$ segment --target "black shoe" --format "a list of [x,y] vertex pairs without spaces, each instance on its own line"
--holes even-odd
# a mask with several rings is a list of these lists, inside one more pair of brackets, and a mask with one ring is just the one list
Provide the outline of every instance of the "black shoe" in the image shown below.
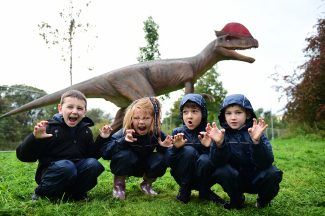
[[256,203],[255,207],[256,206],[258,208],[264,208],[268,206],[270,206],[271,201],[264,200],[258,197]]
[[243,194],[237,197],[231,198],[229,203],[224,204],[224,208],[229,210],[230,209],[242,209],[244,207],[245,197]]
[[87,194],[88,193],[83,193],[85,194],[72,194],[71,198],[76,201],[83,201],[88,202],[90,200]]
[[39,195],[34,192],[31,197],[32,201],[36,201],[42,198],[41,197],[40,195]]
[[186,204],[190,201],[191,191],[190,187],[189,187],[185,185],[181,186],[181,187],[177,196],[176,195],[176,199],[184,203],[185,204]]
[[208,200],[214,202],[215,204],[219,204],[224,205],[226,204],[225,200],[224,200],[210,189],[209,189],[205,191],[200,191],[199,195],[200,199]]

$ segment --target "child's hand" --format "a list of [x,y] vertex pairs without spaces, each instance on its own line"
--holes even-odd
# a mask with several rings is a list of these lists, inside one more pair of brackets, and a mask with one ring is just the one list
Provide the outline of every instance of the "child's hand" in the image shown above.
[[111,126],[107,125],[104,125],[100,130],[99,128],[100,133],[99,135],[103,138],[108,138],[110,135],[112,131],[113,130]]
[[54,136],[51,134],[47,134],[46,132],[46,128],[48,124],[48,121],[42,121],[38,123],[34,126],[33,134],[36,139],[41,139],[50,137]]
[[133,129],[129,129],[125,131],[125,141],[130,142],[138,141],[137,140],[137,138],[134,138],[133,135],[135,132],[135,130]]
[[207,124],[206,131],[209,137],[216,143],[217,147],[221,147],[222,143],[223,143],[224,137],[225,129],[218,129],[218,128],[215,122],[213,122],[211,127],[210,123]]
[[180,147],[184,146],[187,141],[187,139],[184,139],[184,135],[183,133],[179,133],[175,135],[174,135],[173,139],[173,143],[176,148],[180,148]]
[[211,139],[208,134],[207,132],[200,132],[200,135],[198,137],[202,145],[206,147],[210,147],[211,143]]
[[258,144],[262,135],[262,134],[268,126],[265,122],[263,118],[259,118],[258,124],[257,121],[254,117],[253,121],[253,125],[252,127],[248,129],[248,131],[252,140],[254,144]]
[[160,137],[158,140],[158,142],[160,146],[165,147],[172,147],[173,145],[173,141],[172,136],[168,135],[167,136],[163,142],[162,142]]

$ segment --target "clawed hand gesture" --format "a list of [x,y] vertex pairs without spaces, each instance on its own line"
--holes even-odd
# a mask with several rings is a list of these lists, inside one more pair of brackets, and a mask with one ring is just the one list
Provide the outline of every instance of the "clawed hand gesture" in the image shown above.
[[33,134],[36,139],[41,139],[50,137],[54,136],[51,134],[47,134],[46,132],[46,128],[48,124],[48,121],[41,121],[37,123],[34,127]]
[[219,129],[214,121],[212,124],[212,127],[209,122],[206,127],[206,132],[209,137],[215,142],[218,147],[222,147],[221,146],[223,142],[224,138],[225,129]]
[[184,135],[183,133],[179,133],[175,135],[174,136],[172,140],[173,140],[173,143],[176,148],[180,148],[180,147],[184,146],[187,141],[187,139],[184,139]]
[[164,141],[162,142],[160,137],[158,140],[158,142],[160,146],[165,147],[172,147],[173,145],[173,140],[172,136],[168,135],[167,135]]
[[262,135],[262,134],[268,126],[265,122],[263,118],[259,118],[258,123],[257,121],[254,117],[253,121],[253,125],[252,127],[248,129],[248,133],[249,133],[252,140],[254,144],[258,144],[260,142],[260,138]]
[[99,135],[103,138],[108,138],[111,134],[112,130],[113,131],[112,127],[108,125],[104,125],[100,130],[99,128],[100,133]]
[[134,129],[127,129],[125,132],[125,141],[130,142],[138,141],[137,140],[137,138],[134,138],[133,133],[134,135],[135,131]]
[[200,132],[200,136],[199,134],[198,137],[202,145],[206,147],[210,147],[211,143],[211,138],[207,132]]

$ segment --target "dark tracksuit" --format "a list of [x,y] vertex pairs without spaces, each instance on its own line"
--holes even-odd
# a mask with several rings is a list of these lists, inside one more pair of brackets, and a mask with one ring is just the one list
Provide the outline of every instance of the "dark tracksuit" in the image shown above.
[[100,149],[106,140],[98,136],[96,142],[93,141],[93,136],[89,127],[94,125],[93,121],[87,117],[83,118],[81,122],[75,127],[71,128],[65,124],[62,115],[56,114],[49,122],[45,132],[54,136],[42,139],[36,139],[32,133],[28,135],[22,143],[17,147],[16,152],[17,158],[24,162],[34,162],[38,160],[38,166],[35,177],[38,186],[35,190],[36,194],[41,196],[56,197],[61,197],[64,192],[73,196],[83,195],[97,184],[97,177],[104,171],[104,167],[97,160],[101,154]]
[[193,102],[197,104],[201,109],[202,114],[202,118],[201,122],[199,126],[193,130],[187,128],[184,122],[182,126],[174,129],[171,135],[175,135],[179,133],[184,133],[184,139],[188,139],[184,146],[179,148],[173,147],[168,150],[167,159],[168,163],[171,168],[171,174],[179,185],[182,186],[186,185],[192,189],[200,190],[201,185],[209,181],[206,177],[205,179],[201,178],[210,168],[212,164],[209,158],[209,151],[210,149],[202,145],[198,137],[199,133],[206,130],[205,129],[207,122],[207,113],[206,104],[204,99],[201,95],[195,94],[187,94],[182,98],[180,105],[180,118],[183,119],[182,114],[183,108],[186,102]]
[[[259,195],[259,199],[269,202],[276,196],[279,190],[279,184],[282,179],[282,171],[281,171],[273,165],[274,159],[272,148],[270,143],[264,134],[261,137],[259,144],[254,144],[248,132],[248,128],[252,127],[253,123],[252,119],[257,118],[249,101],[244,95],[235,94],[227,97],[222,105],[221,111],[219,117],[220,124],[225,130],[225,134],[224,141],[221,148],[218,148],[214,142],[212,145],[210,155],[211,159],[216,167],[212,174],[213,181],[220,184],[231,199],[235,199],[239,197],[245,192]],[[230,105],[238,105],[244,108],[250,113],[251,117],[246,120],[246,124],[238,130],[231,129],[227,124],[225,118],[225,109]]]
[[[125,139],[125,135],[122,128],[119,131],[112,135],[107,143],[104,151],[102,157],[107,160],[111,160],[110,167],[113,174],[117,176],[132,176],[141,177],[145,174],[149,178],[155,178],[163,176],[166,172],[167,166],[165,159],[165,152],[167,148],[160,146],[158,142],[158,138],[155,134],[154,136],[148,135],[137,136],[137,141],[133,142],[127,142]],[[165,134],[161,132],[160,136],[162,141],[166,138]]]

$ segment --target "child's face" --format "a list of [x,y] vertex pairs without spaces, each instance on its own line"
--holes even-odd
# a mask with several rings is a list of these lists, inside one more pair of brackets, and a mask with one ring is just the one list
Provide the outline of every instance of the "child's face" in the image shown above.
[[246,111],[241,107],[237,105],[232,105],[234,106],[230,106],[225,109],[225,118],[228,125],[233,129],[239,129],[245,124],[247,116]]
[[132,119],[132,124],[134,131],[140,135],[145,135],[149,133],[150,132],[150,128],[153,120],[153,116],[146,110],[137,108],[135,108]]
[[72,97],[67,97],[65,98],[64,99],[64,103],[62,104],[58,104],[58,109],[60,114],[62,114],[65,122],[69,127],[74,127],[85,117],[86,111],[86,104],[84,100],[82,100]]
[[201,109],[197,106],[192,106],[194,105],[187,106],[185,103],[182,114],[183,118],[183,120],[186,126],[191,130],[193,130],[199,126],[201,122],[202,118],[202,114]]

